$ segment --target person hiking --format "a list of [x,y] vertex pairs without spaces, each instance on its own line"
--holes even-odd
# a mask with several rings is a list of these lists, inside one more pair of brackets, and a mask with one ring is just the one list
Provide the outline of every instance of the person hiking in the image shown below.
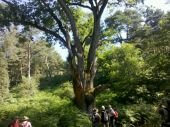
[[32,127],[31,122],[30,122],[28,117],[26,116],[24,116],[23,121],[21,125],[23,126],[21,127]]
[[116,111],[115,112],[111,105],[109,105],[108,108],[109,122],[109,127],[116,127],[116,123],[117,119],[116,118],[118,114]]
[[157,110],[158,112],[161,116],[162,121],[161,126],[162,127],[170,127],[170,99],[162,99],[159,105]]
[[100,120],[101,118],[98,112],[98,109],[96,108],[94,108],[93,111],[92,119],[93,127],[99,127]]
[[18,116],[16,116],[12,122],[7,126],[9,127],[20,127],[20,122]]
[[101,119],[102,127],[109,127],[108,123],[109,119],[109,117],[105,109],[105,106],[102,106],[101,109],[102,110],[101,113]]

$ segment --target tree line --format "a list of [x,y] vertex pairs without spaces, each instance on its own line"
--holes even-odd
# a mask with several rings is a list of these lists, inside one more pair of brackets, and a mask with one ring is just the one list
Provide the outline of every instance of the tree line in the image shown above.
[[36,78],[40,80],[40,78],[45,78],[50,82],[54,76],[63,74],[64,73],[63,68],[64,67],[62,58],[61,57],[49,43],[42,39],[33,39],[37,31],[32,29],[33,30],[28,32],[20,31],[18,30],[16,26],[12,25],[8,28],[10,29],[5,28],[5,29],[1,31],[2,36],[1,37],[1,45],[0,50],[1,54],[0,58],[1,60],[1,64],[0,68],[1,72],[1,87],[0,91],[1,95],[1,100],[6,99],[4,98],[9,96],[9,91],[15,87],[16,87],[21,83],[26,83],[25,86],[27,90],[28,88],[28,94],[33,92],[38,83],[33,83]]

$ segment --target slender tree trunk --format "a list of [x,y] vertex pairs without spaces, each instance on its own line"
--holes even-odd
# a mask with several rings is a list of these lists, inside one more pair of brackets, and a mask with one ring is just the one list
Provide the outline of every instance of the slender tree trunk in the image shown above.
[[52,78],[52,73],[50,69],[48,61],[48,57],[46,55],[45,60],[45,64],[47,69],[46,72],[47,76],[50,80],[51,82]]
[[31,51],[30,43],[29,41],[28,46],[28,75],[27,73],[29,80],[31,76],[30,72],[31,70],[31,53],[30,49]]
[[22,60],[18,61],[20,62],[20,69],[21,79],[22,81],[23,72],[23,68],[22,67],[23,63],[22,65]]

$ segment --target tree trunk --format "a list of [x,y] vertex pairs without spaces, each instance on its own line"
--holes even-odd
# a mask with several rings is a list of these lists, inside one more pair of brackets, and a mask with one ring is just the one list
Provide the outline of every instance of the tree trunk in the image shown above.
[[[91,113],[92,110],[95,105],[95,97],[93,84],[93,80],[89,81],[91,82],[87,81],[90,79],[85,79],[85,83],[84,81],[85,84],[82,83],[82,81],[80,81],[80,77],[79,79],[77,75],[73,75],[73,85],[75,97],[75,101],[79,108],[81,108],[83,110],[89,112],[87,113]],[[83,86],[88,86],[85,88],[83,88]]]
[[31,76],[30,72],[31,70],[31,53],[30,49],[31,51],[30,41],[28,44],[28,75],[27,73],[29,80]]
[[45,60],[46,70],[46,74],[50,81],[52,81],[52,73],[50,69],[48,60],[48,56],[45,56]]
[[85,80],[82,80],[81,75],[82,77],[81,70],[80,72],[77,66],[75,66],[75,65],[73,61],[74,61],[74,59],[70,59],[69,62],[71,66],[71,68],[73,79],[73,86],[75,97],[75,102],[78,107],[83,110],[87,112],[87,113],[91,113],[93,108],[95,105],[95,97],[93,83],[94,75],[96,74],[89,72],[83,72],[84,77],[82,78]]

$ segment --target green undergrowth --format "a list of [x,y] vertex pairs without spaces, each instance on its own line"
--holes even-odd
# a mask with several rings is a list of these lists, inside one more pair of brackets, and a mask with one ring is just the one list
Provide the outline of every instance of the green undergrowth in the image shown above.
[[25,115],[29,117],[33,127],[90,127],[91,123],[87,115],[83,112],[76,108],[76,106],[72,103],[73,93],[71,85],[69,82],[67,82],[63,84],[62,85],[55,88],[43,90],[38,92],[36,95],[32,96],[28,96],[17,98],[15,98],[15,96],[9,100],[5,104],[1,105],[0,110],[0,127],[6,127],[9,123],[15,116],[19,116],[19,118],[21,118]]

